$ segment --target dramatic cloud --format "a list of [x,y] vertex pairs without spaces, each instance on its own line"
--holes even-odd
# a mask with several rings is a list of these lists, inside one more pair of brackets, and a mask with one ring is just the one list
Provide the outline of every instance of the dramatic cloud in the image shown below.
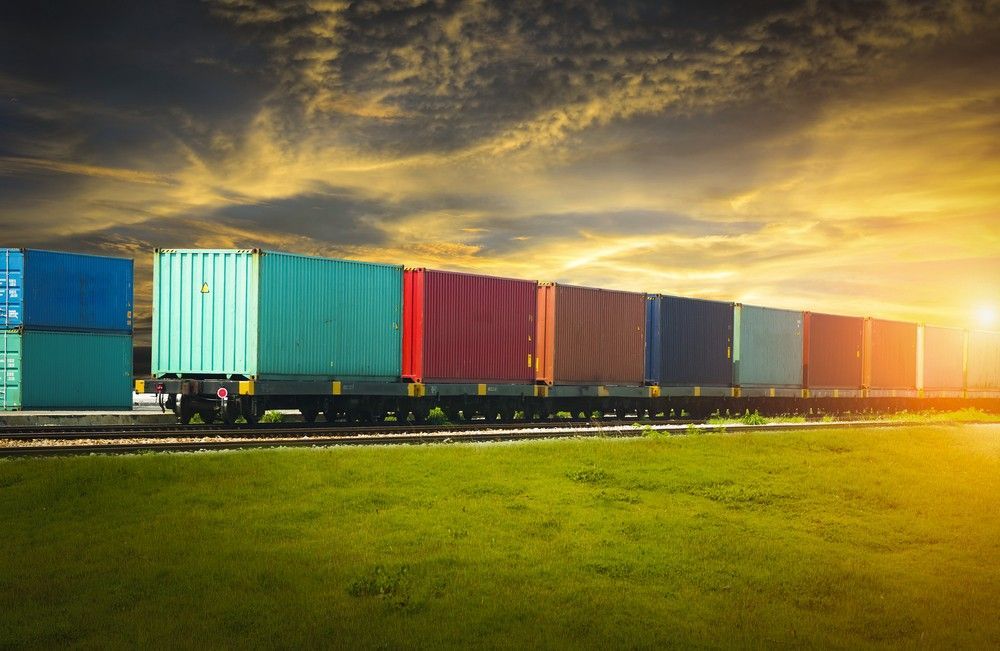
[[213,0],[203,3],[55,6],[15,2],[0,15],[0,219],[9,243],[128,254],[138,259],[140,316],[148,312],[149,254],[157,246],[255,246],[767,304],[967,325],[976,305],[1000,301],[1000,46],[1000,1],[739,3],[727,8],[692,2],[643,2],[384,0],[375,3]]

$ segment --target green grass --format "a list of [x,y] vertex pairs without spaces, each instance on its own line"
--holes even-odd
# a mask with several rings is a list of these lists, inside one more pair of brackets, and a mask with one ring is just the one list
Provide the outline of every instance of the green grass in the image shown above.
[[613,648],[626,647],[1000,647],[1000,430],[997,426],[928,426],[799,433],[736,433],[630,439],[592,439],[510,444],[301,450],[0,461],[0,648],[74,646],[488,647]]

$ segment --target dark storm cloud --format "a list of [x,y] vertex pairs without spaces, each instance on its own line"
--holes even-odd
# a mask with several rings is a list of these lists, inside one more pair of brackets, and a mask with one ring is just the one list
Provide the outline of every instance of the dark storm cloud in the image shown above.
[[324,191],[264,202],[229,206],[219,210],[206,218],[214,221],[221,220],[236,227],[269,229],[280,228],[282,232],[293,233],[323,241],[335,242],[339,245],[354,245],[381,246],[389,240],[388,235],[379,222],[397,211],[381,202],[356,197],[347,191],[330,188]]
[[[996,21],[997,3],[879,2],[853,3],[736,3],[730,7],[710,7],[700,3],[532,1],[508,2],[371,2],[329,6],[326,11],[293,3],[277,3],[266,8],[235,0],[215,4],[215,12],[267,42],[273,68],[283,79],[284,99],[294,98],[314,124],[328,120],[350,124],[356,139],[369,147],[405,152],[461,148],[523,128],[527,139],[557,137],[592,123],[667,110],[677,113],[709,109],[770,94],[796,91],[824,96],[838,92],[837,85],[867,76],[873,63],[895,50],[952,33],[971,20]],[[524,146],[515,136],[511,146]]]

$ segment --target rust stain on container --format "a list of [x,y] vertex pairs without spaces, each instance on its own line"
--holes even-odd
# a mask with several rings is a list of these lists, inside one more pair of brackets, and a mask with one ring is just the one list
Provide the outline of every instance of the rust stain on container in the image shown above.
[[600,383],[615,385],[642,385],[644,377],[646,299],[645,294],[543,283],[537,287],[536,381],[547,384]]

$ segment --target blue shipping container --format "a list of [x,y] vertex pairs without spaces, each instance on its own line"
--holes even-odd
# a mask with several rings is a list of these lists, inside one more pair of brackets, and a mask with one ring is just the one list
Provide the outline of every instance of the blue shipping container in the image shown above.
[[0,248],[0,328],[13,329],[17,328],[74,331],[97,331],[131,333],[133,328],[133,261],[129,259],[15,248]]
[[667,386],[730,386],[733,378],[732,346],[733,342],[733,303],[712,301],[664,295],[660,297],[659,324],[660,353],[658,367],[652,370],[653,377],[658,377],[660,384]]
[[662,355],[661,321],[660,317],[661,299],[659,295],[648,294],[646,305],[646,338],[645,343],[646,347],[645,364],[645,383],[649,385],[655,385],[660,383],[660,359]]

